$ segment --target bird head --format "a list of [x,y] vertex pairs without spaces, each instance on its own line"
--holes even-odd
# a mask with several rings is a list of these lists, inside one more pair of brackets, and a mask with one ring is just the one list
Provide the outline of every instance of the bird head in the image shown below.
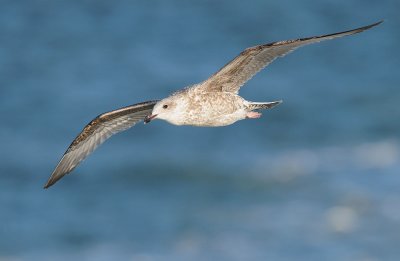
[[144,120],[145,123],[148,123],[154,119],[160,119],[165,120],[173,124],[177,124],[177,118],[178,120],[180,114],[179,111],[181,103],[180,105],[180,99],[175,99],[178,97],[172,96],[169,97],[159,101],[154,107],[150,116],[149,114]]

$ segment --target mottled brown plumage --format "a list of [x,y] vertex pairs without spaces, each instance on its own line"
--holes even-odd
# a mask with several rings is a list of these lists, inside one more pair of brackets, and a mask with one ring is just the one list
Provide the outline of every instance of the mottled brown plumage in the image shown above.
[[246,118],[257,118],[262,115],[254,110],[269,109],[281,103],[281,101],[267,102],[253,102],[247,101],[238,95],[239,89],[254,75],[277,58],[285,55],[301,46],[322,41],[355,34],[371,28],[381,23],[381,22],[343,32],[319,36],[270,43],[249,48],[245,50],[205,81],[174,93],[170,96],[160,101],[151,101],[137,104],[100,115],[89,123],[71,144],[44,187],[49,187],[66,174],[70,172],[96,148],[114,134],[134,126],[138,121],[143,120],[147,123],[154,119],[162,119],[176,125],[188,125],[210,127],[224,126]]
[[108,138],[117,133],[127,129],[133,126],[138,122],[144,119],[152,110],[157,101],[149,101],[129,106],[113,111],[102,114],[97,117],[88,124],[74,140],[70,145],[44,187],[47,188],[52,185],[65,175],[72,171],[75,167]]
[[382,21],[376,23],[355,29],[342,32],[318,36],[269,43],[248,48],[242,52],[203,83],[203,88],[212,91],[221,91],[238,93],[240,87],[258,72],[277,58],[285,55],[299,47],[309,44],[316,43],[322,41],[359,33],[382,23]]

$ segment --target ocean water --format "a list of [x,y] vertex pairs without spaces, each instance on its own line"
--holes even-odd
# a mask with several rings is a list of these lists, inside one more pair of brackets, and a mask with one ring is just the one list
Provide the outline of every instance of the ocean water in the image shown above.
[[[12,1],[0,2],[0,250],[0,261],[51,260],[342,260],[367,261],[400,260],[400,84],[398,47],[400,43],[399,1],[394,0],[370,1],[226,1]],[[264,113],[262,119],[242,121],[230,126],[219,128],[176,127],[160,121],[142,124],[109,140],[72,173],[46,191],[42,187],[71,141],[90,120],[100,113],[142,101],[161,98],[182,87],[204,80],[245,48],[262,43],[348,30],[375,22],[385,18],[383,24],[364,33],[302,48],[282,59],[278,59],[250,81],[240,92],[244,98],[256,101],[285,100],[282,105]]]

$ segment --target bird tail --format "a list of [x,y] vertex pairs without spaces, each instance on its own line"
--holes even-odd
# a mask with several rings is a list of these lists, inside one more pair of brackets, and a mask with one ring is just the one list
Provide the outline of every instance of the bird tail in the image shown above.
[[280,101],[266,102],[249,102],[248,107],[251,110],[255,110],[270,109],[282,103],[282,100],[278,100]]

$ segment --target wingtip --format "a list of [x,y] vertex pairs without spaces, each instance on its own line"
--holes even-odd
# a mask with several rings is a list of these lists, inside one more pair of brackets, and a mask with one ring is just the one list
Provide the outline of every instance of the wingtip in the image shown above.
[[43,189],[47,189],[55,183],[51,178],[46,182],[46,183],[43,188]]
[[383,19],[379,21],[370,25],[366,26],[366,29],[368,29],[376,26],[384,22],[386,20]]
[[60,173],[59,165],[58,165],[46,183],[43,188],[46,189],[52,186],[56,183],[64,176],[74,169],[75,168],[70,169],[69,171],[61,172]]
[[377,22],[363,27],[359,28],[359,31],[357,32],[361,32],[372,28],[379,25],[385,21],[383,20],[381,20]]
[[379,25],[385,21],[383,20],[379,20],[381,21],[375,22],[375,23],[364,26],[348,31],[344,32],[345,33],[355,34],[363,32]]
[[69,173],[70,172],[65,173],[62,175],[60,175],[59,169],[59,165],[58,165],[49,178],[43,188],[46,189],[47,189],[53,185],[61,179],[64,175]]

